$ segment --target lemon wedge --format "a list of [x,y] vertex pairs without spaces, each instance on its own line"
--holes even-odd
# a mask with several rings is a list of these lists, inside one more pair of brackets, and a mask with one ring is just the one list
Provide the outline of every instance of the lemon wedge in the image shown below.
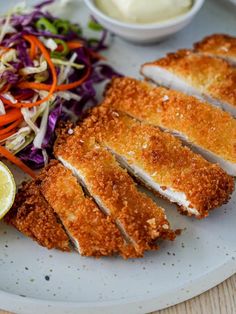
[[0,163],[0,219],[8,212],[13,204],[15,198],[16,190],[16,185],[12,174],[6,165],[1,162]]

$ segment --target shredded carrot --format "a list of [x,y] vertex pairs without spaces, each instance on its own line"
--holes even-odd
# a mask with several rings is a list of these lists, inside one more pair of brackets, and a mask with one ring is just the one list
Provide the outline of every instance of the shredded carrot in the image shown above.
[[28,91],[30,92],[23,94],[19,95],[15,95],[14,98],[19,101],[24,100],[26,100],[33,97],[34,93],[34,91],[30,90]]
[[[70,42],[66,42],[66,44],[70,51],[71,50],[77,49],[83,47],[83,44],[81,42],[77,41],[72,41]],[[57,51],[63,51],[64,47],[60,44],[59,44],[56,50]]]
[[100,54],[94,51],[90,50],[88,51],[91,56],[99,60],[103,60],[105,61],[108,59],[106,58]]
[[13,48],[10,48],[0,45],[0,49],[7,51],[11,50]]
[[0,116],[0,126],[4,126],[14,121],[19,120],[22,116],[21,111],[18,109],[13,109],[9,110],[6,114]]
[[12,106],[12,102],[4,97],[2,95],[1,97],[1,92],[0,95],[0,99],[4,105],[5,109],[7,109]]
[[48,95],[44,98],[35,102],[31,103],[26,103],[22,102],[12,103],[11,104],[12,107],[23,108],[21,107],[30,108],[37,106],[49,100],[53,94],[56,88],[57,84],[57,75],[55,67],[50,58],[50,56],[47,50],[40,40],[34,36],[32,35],[23,35],[24,39],[30,42],[31,41],[32,41],[36,44],[34,45],[39,48],[44,56],[50,68],[52,74],[52,78],[53,82],[52,83],[49,87],[49,91]]
[[10,48],[3,46],[0,45],[0,49],[3,50],[0,54],[0,58],[1,57],[8,51],[12,50],[14,48]]
[[11,130],[11,131],[5,134],[0,134],[0,141],[2,141],[6,139],[10,136],[14,134],[15,132],[15,130]]
[[0,155],[1,155],[10,161],[14,164],[16,165],[26,173],[32,177],[33,178],[37,177],[36,176],[32,169],[31,169],[26,165],[18,158],[15,156],[2,146],[0,144]]
[[[60,91],[69,90],[77,87],[81,85],[89,76],[91,72],[91,68],[89,66],[86,73],[80,80],[71,83],[59,85],[56,87],[55,91]],[[18,87],[23,88],[27,88],[41,90],[48,90],[50,89],[50,85],[41,83],[29,82],[22,82],[18,84]]]
[[14,104],[8,99],[7,99],[4,97],[0,95],[0,97],[1,101],[6,105],[11,106]]
[[33,89],[49,91],[51,87],[51,85],[46,84],[42,83],[30,82],[25,81],[21,82],[17,85],[19,88],[26,89],[26,88],[29,89]]
[[29,53],[31,60],[34,60],[36,55],[37,49],[36,44],[35,46],[35,41],[31,38],[30,37],[27,39],[30,44],[30,51]]
[[6,110],[10,109],[11,106],[6,104],[4,104],[4,106],[5,110]]
[[64,84],[57,86],[56,90],[59,91],[61,91],[73,89],[81,85],[89,76],[91,72],[91,68],[89,67],[88,66],[86,74],[79,80],[76,81],[71,83],[65,84]]
[[70,50],[71,50],[83,47],[83,44],[81,42],[71,41],[72,42],[67,42],[67,45]]
[[10,84],[5,84],[0,91],[0,94],[8,92],[11,86]]
[[0,135],[2,135],[7,133],[19,126],[20,124],[23,120],[24,119],[19,119],[15,121],[8,126],[3,128],[0,128]]

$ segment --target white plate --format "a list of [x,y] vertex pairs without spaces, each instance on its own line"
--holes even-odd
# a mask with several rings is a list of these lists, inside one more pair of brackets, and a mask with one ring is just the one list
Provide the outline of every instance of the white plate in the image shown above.
[[[186,228],[182,235],[173,243],[162,242],[160,251],[148,253],[144,259],[124,261],[120,258],[109,258],[95,259],[82,257],[75,253],[62,253],[58,251],[48,251],[3,223],[0,224],[0,308],[23,314],[54,313],[60,314],[91,313],[144,313],[167,307],[188,299],[209,289],[236,272],[236,210],[235,206],[236,193],[229,204],[211,213],[210,217],[202,221],[187,218],[178,214],[174,207],[163,201],[157,201],[167,209],[168,216],[174,228]],[[168,51],[191,46],[192,42],[200,39],[207,34],[218,32],[231,33],[235,35],[235,16],[232,12],[214,0],[208,0],[202,11],[190,26],[182,32],[159,45],[142,47],[132,45],[116,38],[106,54],[108,58],[120,72],[138,77],[139,64],[161,56]],[[83,22],[87,17],[87,11],[81,3],[78,10],[73,10],[73,19],[83,17]],[[1,3],[1,10],[6,9],[6,4]],[[8,5],[12,5],[15,0],[9,0]]]

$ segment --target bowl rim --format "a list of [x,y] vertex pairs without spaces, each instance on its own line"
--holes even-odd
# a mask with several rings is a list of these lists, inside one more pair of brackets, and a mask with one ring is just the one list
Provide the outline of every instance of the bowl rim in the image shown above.
[[95,4],[95,0],[84,0],[85,3],[92,12],[100,18],[104,20],[109,23],[119,27],[132,29],[135,30],[140,30],[161,29],[165,29],[163,28],[174,26],[192,17],[197,14],[197,13],[205,2],[205,0],[194,0],[194,2],[190,10],[184,14],[181,15],[176,17],[177,18],[172,18],[162,22],[139,24],[123,22],[109,16],[102,12]]

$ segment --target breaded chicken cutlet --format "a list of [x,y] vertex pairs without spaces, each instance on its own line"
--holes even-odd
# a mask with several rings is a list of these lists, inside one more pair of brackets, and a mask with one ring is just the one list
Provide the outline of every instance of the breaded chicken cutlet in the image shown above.
[[159,127],[164,130],[169,131],[174,135],[180,138],[203,155],[207,159],[212,162],[217,163],[230,175],[236,176],[236,120],[229,114],[218,108],[214,107],[195,98],[174,90],[169,90],[162,87],[154,87],[153,85],[130,78],[114,78],[106,92],[106,96],[103,102],[103,106],[110,107],[124,112],[137,119]]
[[195,44],[194,45],[194,51],[200,53],[205,54],[211,56],[217,56],[222,58],[235,65],[236,65],[236,39],[235,37],[224,34],[215,34],[205,38],[201,41]]
[[14,227],[27,236],[36,241],[42,246],[52,249],[55,248],[64,251],[70,251],[69,238],[54,213],[53,209],[45,200],[40,191],[37,181],[33,181],[25,184],[18,192],[13,206],[9,212],[5,217],[5,221],[9,224],[13,225]]
[[71,172],[58,162],[49,163],[49,166],[44,169],[40,176],[42,193],[55,212],[58,216],[79,253],[85,256],[107,256],[115,254],[120,254],[125,258],[138,257],[132,245],[127,243],[114,223],[111,218],[105,215],[100,211],[95,203],[89,198],[85,196],[81,187]]
[[235,116],[236,116],[236,67],[232,66],[224,60],[193,52],[189,50],[181,50],[177,52],[168,54],[166,57],[156,61],[144,64],[141,69],[141,73],[147,78],[160,85],[182,91],[183,92],[200,98],[219,107]]
[[73,134],[59,137],[54,149],[55,156],[69,169],[71,169],[74,174],[82,185],[96,202],[105,214],[110,216],[113,221],[115,221],[122,233],[129,242],[133,244],[138,255],[142,255],[144,251],[154,249],[156,240],[161,239],[168,239],[173,240],[175,237],[175,232],[171,231],[164,210],[158,207],[151,198],[139,191],[132,179],[125,170],[120,167],[111,153],[97,143],[94,135],[90,136],[89,129],[83,125],[75,128]]
[[[77,250],[81,255],[98,257],[119,254],[125,258],[131,258],[143,256],[137,253],[132,245],[126,241],[110,217],[106,216],[100,211],[95,203],[89,198],[85,196],[81,187],[70,171],[56,161],[52,161],[40,174],[35,180],[25,184],[17,194],[15,204],[5,218],[5,222],[12,225],[21,232],[36,241],[42,246],[52,249],[54,248],[64,251],[70,251],[72,247],[70,243],[70,239]],[[157,244],[153,244],[153,249],[158,249]],[[62,226],[64,226],[66,233]]]
[[212,164],[182,145],[181,141],[170,134],[166,133],[155,127],[140,122],[123,113],[101,106],[92,110],[92,115],[84,121],[88,133],[93,133],[97,140],[110,150],[124,167],[128,169],[133,175],[142,181],[145,185],[169,200],[179,205],[181,210],[189,215],[194,215],[199,218],[207,217],[209,210],[220,206],[228,201],[234,188],[234,183],[233,178],[228,175],[216,164]]

